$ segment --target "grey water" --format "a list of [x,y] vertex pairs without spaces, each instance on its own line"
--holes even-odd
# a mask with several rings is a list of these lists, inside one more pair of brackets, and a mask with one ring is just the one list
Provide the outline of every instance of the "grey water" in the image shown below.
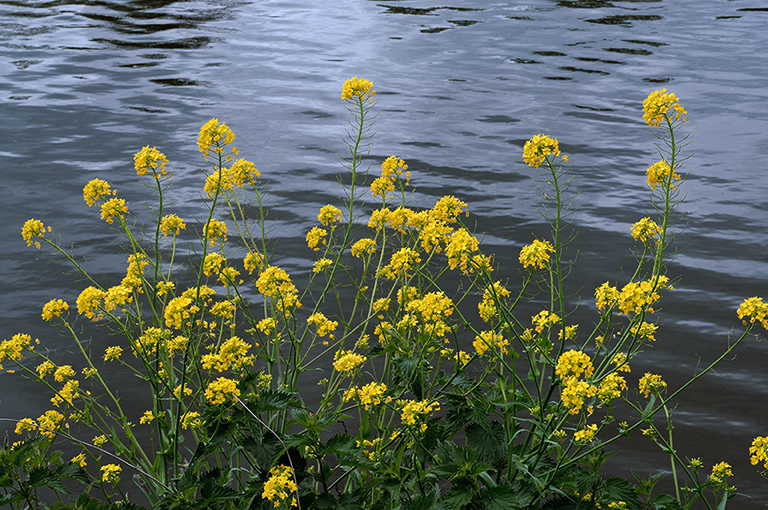
[[[40,320],[41,305],[56,296],[72,303],[86,284],[60,259],[26,246],[19,235],[22,223],[32,217],[45,221],[95,274],[114,279],[126,266],[120,238],[82,201],[82,185],[96,177],[108,180],[129,203],[134,220],[149,219],[145,204],[154,196],[134,174],[132,155],[146,144],[167,154],[174,180],[172,208],[183,217],[201,216],[202,162],[194,142],[199,127],[212,116],[226,122],[237,134],[236,144],[268,180],[277,258],[293,274],[307,273],[315,254],[302,241],[321,206],[336,201],[347,114],[340,98],[342,82],[353,75],[368,78],[378,91],[376,134],[368,160],[374,168],[390,154],[406,159],[413,174],[414,206],[429,206],[446,193],[465,200],[487,252],[495,252],[501,278],[519,279],[518,249],[546,232],[532,171],[521,161],[522,146],[530,136],[543,132],[559,138],[562,150],[570,155],[576,239],[570,249],[579,256],[569,284],[581,294],[584,317],[592,317],[592,290],[607,280],[619,283],[634,263],[630,226],[648,212],[645,168],[658,160],[652,131],[642,120],[642,99],[662,86],[679,96],[690,117],[684,194],[685,229],[675,240],[681,251],[669,265],[670,276],[681,278],[663,301],[656,342],[632,365],[632,382],[649,370],[662,374],[673,389],[720,354],[743,328],[734,313],[743,298],[768,295],[768,166],[768,35],[768,7],[760,0],[507,1],[349,0],[322,1],[170,0],[0,0],[0,340],[26,331],[65,357],[74,350],[66,335]],[[761,508],[768,504],[768,485],[749,461],[748,449],[754,436],[768,435],[768,345],[749,340],[716,370],[684,393],[675,410],[675,443],[682,457],[701,457],[707,470],[720,460],[731,464],[741,496],[731,504],[737,508]],[[48,397],[14,373],[0,373],[0,417],[23,417],[47,409]],[[668,470],[667,458],[639,434],[606,469],[624,476]],[[133,378],[125,374],[125,395],[130,395]],[[107,329],[91,330],[96,344]]]

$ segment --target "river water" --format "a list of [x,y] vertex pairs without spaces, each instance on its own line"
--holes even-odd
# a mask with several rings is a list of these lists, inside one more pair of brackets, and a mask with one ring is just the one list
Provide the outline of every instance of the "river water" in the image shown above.
[[[577,260],[571,283],[575,292],[583,285],[584,310],[591,309],[591,290],[606,280],[618,283],[633,265],[630,225],[646,214],[645,168],[656,161],[652,130],[642,122],[641,103],[648,93],[663,86],[678,95],[690,114],[686,196],[687,225],[676,241],[683,250],[669,266],[671,275],[682,278],[664,302],[657,341],[632,368],[635,378],[648,369],[661,373],[673,388],[719,354],[742,328],[734,313],[743,298],[768,294],[768,180],[764,159],[768,151],[768,68],[766,61],[768,10],[760,0],[506,1],[465,0],[439,4],[424,0],[334,1],[0,0],[0,152],[2,221],[0,227],[0,339],[27,331],[67,355],[71,348],[64,336],[40,320],[40,306],[55,296],[73,302],[84,285],[67,265],[25,245],[19,234],[24,221],[33,216],[50,225],[94,273],[115,277],[126,261],[119,239],[82,201],[81,187],[96,176],[108,180],[130,204],[134,219],[146,219],[142,204],[152,196],[135,176],[131,156],[144,145],[155,145],[168,156],[175,179],[174,208],[182,217],[200,216],[201,162],[194,143],[198,128],[214,116],[233,127],[243,156],[254,161],[268,184],[280,263],[292,273],[305,272],[314,255],[302,241],[320,207],[335,200],[346,113],[339,98],[342,82],[354,74],[374,81],[378,102],[372,165],[394,153],[408,161],[416,189],[414,204],[427,206],[446,193],[467,201],[487,251],[496,251],[501,275],[516,278],[518,249],[546,229],[537,210],[540,197],[521,158],[523,142],[542,131],[558,138],[572,162]],[[750,340],[729,360],[683,395],[676,410],[676,445],[684,456],[702,458],[706,469],[722,459],[732,464],[737,487],[753,499],[740,498],[734,508],[762,508],[768,501],[768,487],[749,463],[748,448],[755,435],[768,435],[768,346]],[[1,374],[0,416],[21,417],[46,409],[47,399],[15,375]],[[651,442],[639,437],[610,469],[619,474],[647,474],[669,465]]]

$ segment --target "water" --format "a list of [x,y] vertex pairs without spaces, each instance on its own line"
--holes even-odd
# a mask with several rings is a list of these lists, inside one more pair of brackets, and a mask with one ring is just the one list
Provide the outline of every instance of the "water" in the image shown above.
[[[237,145],[270,182],[272,213],[281,239],[277,254],[292,273],[305,271],[313,255],[302,241],[320,206],[335,200],[346,113],[339,98],[342,82],[354,74],[374,81],[379,101],[372,165],[393,153],[408,160],[417,189],[413,204],[428,206],[443,194],[455,194],[468,203],[488,251],[496,251],[505,275],[515,277],[518,249],[544,230],[530,171],[521,161],[522,144],[540,131],[556,136],[572,160],[578,237],[579,266],[571,282],[588,290],[607,280],[618,281],[633,262],[628,231],[647,206],[643,172],[656,158],[651,131],[641,120],[641,102],[651,90],[665,86],[678,95],[691,115],[687,188],[688,229],[677,240],[685,249],[670,265],[670,274],[683,278],[664,302],[658,341],[633,368],[634,375],[653,368],[675,386],[726,348],[732,329],[741,330],[734,311],[743,298],[767,294],[767,178],[763,170],[766,153],[768,74],[764,54],[768,11],[759,0],[600,1],[456,2],[337,0],[333,2],[249,1],[0,1],[0,141],[2,184],[0,339],[25,330],[68,354],[66,339],[40,321],[40,306],[55,296],[72,302],[84,286],[66,265],[24,245],[19,234],[22,223],[32,216],[51,225],[95,273],[116,279],[125,257],[116,244],[121,240],[81,200],[81,186],[94,177],[106,178],[129,201],[134,219],[146,219],[142,203],[152,196],[136,179],[131,158],[142,145],[155,145],[168,156],[175,179],[175,210],[184,217],[200,216],[201,163],[194,141],[199,126],[213,116],[226,121],[238,135]],[[758,508],[768,502],[768,487],[749,463],[747,451],[753,437],[768,434],[765,344],[746,342],[734,357],[684,395],[677,409],[676,444],[683,455],[703,458],[706,468],[723,459],[732,464],[739,490],[754,497],[734,503],[738,508]],[[16,377],[2,374],[1,416],[45,409],[48,401]],[[651,472],[668,465],[650,443],[637,442],[611,469],[620,474]]]

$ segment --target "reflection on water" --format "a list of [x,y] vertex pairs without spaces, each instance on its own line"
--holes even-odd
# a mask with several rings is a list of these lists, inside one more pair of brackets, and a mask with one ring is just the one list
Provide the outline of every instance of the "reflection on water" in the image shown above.
[[[682,278],[664,305],[658,340],[632,372],[637,377],[650,368],[664,373],[670,383],[679,382],[725,348],[731,328],[738,327],[734,311],[743,297],[766,294],[768,269],[766,265],[768,180],[759,169],[766,152],[768,88],[764,54],[768,10],[757,0],[733,2],[603,1],[454,2],[342,0],[317,4],[292,0],[102,1],[0,1],[0,47],[4,56],[0,84],[3,221],[0,225],[0,339],[25,330],[68,355],[70,346],[39,318],[39,307],[54,296],[73,301],[83,286],[67,266],[23,245],[19,226],[31,216],[47,221],[95,273],[114,279],[126,260],[117,236],[81,200],[82,185],[93,177],[107,178],[129,202],[134,220],[147,219],[144,203],[152,198],[134,177],[132,156],[142,145],[155,145],[168,155],[175,178],[173,207],[182,217],[200,217],[201,163],[193,140],[200,125],[211,117],[223,118],[237,132],[238,144],[269,181],[270,218],[280,238],[275,254],[300,282],[312,256],[302,240],[320,206],[335,202],[345,112],[339,100],[341,82],[354,74],[371,79],[379,92],[377,136],[369,157],[373,167],[393,153],[408,161],[416,188],[413,205],[429,206],[442,194],[455,194],[467,202],[488,249],[497,252],[503,278],[517,279],[516,252],[536,234],[544,231],[529,170],[520,159],[524,140],[542,131],[557,136],[571,159],[577,211],[574,217],[579,263],[570,281],[574,292],[625,278],[624,270],[633,264],[628,228],[646,213],[644,170],[657,159],[651,133],[640,118],[640,102],[652,89],[665,86],[679,96],[691,115],[687,194],[688,229],[677,241],[685,250],[670,264],[670,274]],[[766,401],[764,375],[765,344],[751,344],[681,400],[676,440],[684,455],[702,456],[709,465],[724,459],[733,465],[741,491],[755,495],[754,502],[739,502],[738,508],[757,508],[768,496],[746,453],[752,437],[768,434],[768,423],[756,410]],[[48,400],[25,389],[18,380],[3,374],[0,415],[15,407],[44,408]],[[648,443],[620,470],[648,471],[663,465]],[[587,290],[578,317],[594,321]],[[102,328],[88,329],[95,348],[104,345]]]

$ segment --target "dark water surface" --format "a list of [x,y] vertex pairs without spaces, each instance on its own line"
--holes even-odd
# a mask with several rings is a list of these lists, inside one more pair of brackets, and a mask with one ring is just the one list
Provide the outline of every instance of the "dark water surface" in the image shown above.
[[[372,165],[394,153],[408,161],[417,190],[413,204],[427,206],[446,193],[467,201],[487,251],[497,251],[502,276],[516,278],[518,249],[545,229],[537,209],[540,198],[521,158],[523,142],[541,131],[557,137],[571,158],[575,191],[578,267],[570,281],[574,292],[584,285],[584,317],[593,318],[591,290],[606,280],[622,282],[623,270],[632,267],[630,228],[646,211],[645,169],[656,160],[652,131],[642,122],[641,103],[650,91],[664,86],[678,95],[690,114],[690,175],[685,187],[688,226],[677,242],[685,249],[670,266],[670,274],[682,278],[664,302],[657,342],[633,367],[634,382],[646,369],[661,373],[673,388],[725,349],[733,328],[742,330],[734,312],[743,298],[768,294],[768,178],[765,161],[768,150],[768,9],[761,0],[555,1],[502,2],[474,0],[437,4],[429,1],[341,0],[314,2],[212,0],[190,1],[65,1],[0,0],[0,205],[0,340],[25,331],[68,354],[72,343],[40,319],[40,307],[54,296],[73,302],[84,286],[67,265],[25,245],[19,234],[22,223],[33,216],[50,225],[94,273],[117,279],[126,264],[119,237],[85,206],[80,190],[91,178],[105,178],[129,201],[133,219],[147,219],[143,204],[153,196],[134,175],[132,156],[142,145],[155,145],[168,156],[175,179],[173,210],[186,218],[204,214],[198,199],[203,180],[195,139],[199,126],[213,116],[226,121],[237,134],[237,145],[269,181],[280,263],[293,274],[306,274],[314,255],[302,242],[320,207],[335,200],[346,113],[339,98],[343,81],[354,74],[372,80],[380,94]],[[732,464],[737,487],[754,498],[733,501],[734,508],[762,508],[768,501],[768,487],[749,463],[748,448],[755,435],[768,435],[768,345],[749,341],[727,362],[684,394],[676,410],[676,444],[683,456],[702,457],[706,468],[722,460]],[[47,407],[48,398],[14,374],[0,374],[0,416],[35,416]],[[639,438],[610,468],[621,474],[663,470],[669,465],[648,439]],[[93,345],[104,345],[105,329],[95,329]],[[125,374],[127,401],[133,380]]]

